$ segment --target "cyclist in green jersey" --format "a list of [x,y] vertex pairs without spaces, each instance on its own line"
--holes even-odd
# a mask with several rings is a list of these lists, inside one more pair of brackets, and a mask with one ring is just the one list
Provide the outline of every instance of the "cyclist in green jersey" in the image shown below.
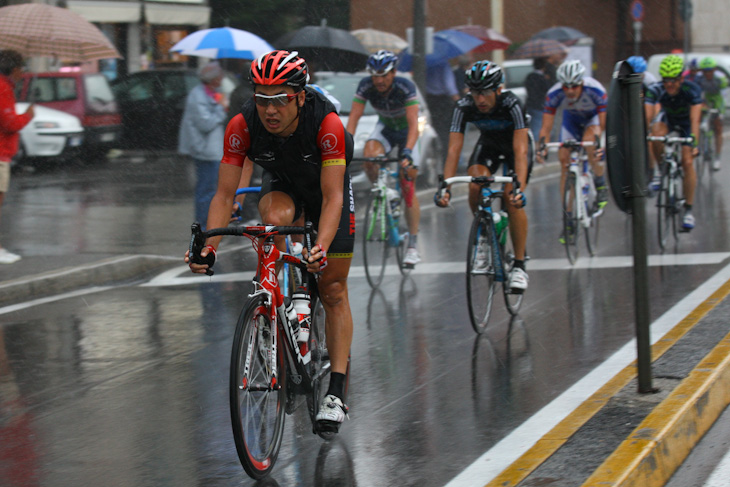
[[717,63],[715,59],[711,57],[706,57],[701,59],[698,66],[701,71],[702,75],[697,77],[695,81],[702,89],[705,108],[714,109],[719,110],[719,116],[714,117],[713,128],[716,135],[715,140],[716,150],[715,155],[715,159],[712,164],[713,170],[719,170],[721,166],[721,154],[723,138],[722,136],[723,124],[722,120],[725,109],[725,105],[722,90],[728,87],[728,80],[726,76],[717,72]]

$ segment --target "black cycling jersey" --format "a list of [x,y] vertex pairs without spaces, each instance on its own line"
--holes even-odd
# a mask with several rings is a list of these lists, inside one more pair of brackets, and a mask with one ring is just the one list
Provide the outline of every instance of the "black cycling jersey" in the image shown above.
[[678,93],[674,96],[670,96],[667,92],[662,82],[657,82],[651,85],[646,92],[645,103],[650,105],[661,104],[662,110],[666,115],[669,126],[688,126],[690,122],[690,106],[702,103],[702,92],[700,87],[693,82],[685,80],[681,85]]
[[370,76],[362,79],[359,84],[355,94],[354,101],[365,104],[368,100],[379,115],[379,120],[388,128],[394,130],[407,130],[408,124],[406,117],[406,107],[418,103],[416,87],[414,83],[406,78],[396,76],[393,81],[393,84],[390,90],[384,94],[376,90]]

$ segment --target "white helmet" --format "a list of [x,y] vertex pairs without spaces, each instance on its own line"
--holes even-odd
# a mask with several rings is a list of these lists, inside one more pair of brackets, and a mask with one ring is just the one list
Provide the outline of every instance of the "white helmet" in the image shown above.
[[557,79],[561,84],[570,85],[582,84],[585,68],[579,60],[568,60],[560,65],[557,71]]

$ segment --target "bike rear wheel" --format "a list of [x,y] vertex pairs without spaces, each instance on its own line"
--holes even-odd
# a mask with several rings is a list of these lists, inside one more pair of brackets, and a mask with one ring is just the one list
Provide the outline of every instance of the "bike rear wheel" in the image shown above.
[[495,279],[496,266],[495,259],[495,254],[498,250],[493,247],[496,243],[492,222],[485,213],[478,213],[472,223],[468,242],[467,255],[467,270],[466,275],[467,297],[468,306],[471,323],[476,333],[481,334],[486,329],[492,308],[494,291],[496,286]]
[[370,201],[366,211],[363,236],[363,256],[365,272],[368,282],[372,288],[377,288],[382,281],[384,273],[389,250],[388,237],[387,213],[384,205],[388,204],[386,198],[382,196],[374,196]]
[[513,292],[509,286],[509,277],[512,270],[514,268],[515,254],[513,242],[508,228],[504,228],[504,232],[506,232],[506,240],[502,250],[503,250],[502,259],[504,271],[504,279],[502,283],[504,299],[508,311],[512,316],[517,315],[522,304],[524,293]]
[[578,214],[579,196],[577,193],[577,183],[575,175],[569,172],[566,178],[563,199],[563,238],[567,256],[570,263],[574,264],[578,257],[579,253],[578,242],[579,238],[579,225]]
[[[278,339],[279,347],[273,348],[274,333],[281,337],[276,329],[272,330],[267,304],[263,295],[258,295],[249,299],[240,316],[234,337],[229,378],[229,395],[232,426],[237,453],[243,467],[247,474],[254,479],[261,479],[270,473],[276,461],[282,441],[286,396],[286,376],[284,354],[282,340]],[[274,376],[269,356],[278,349],[276,364],[277,370]]]

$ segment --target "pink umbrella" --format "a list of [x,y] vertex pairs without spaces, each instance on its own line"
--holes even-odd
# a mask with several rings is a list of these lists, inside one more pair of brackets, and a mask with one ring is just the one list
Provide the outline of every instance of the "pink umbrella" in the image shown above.
[[478,25],[470,25],[472,24],[453,27],[450,29],[466,33],[484,41],[483,44],[472,50],[472,52],[479,53],[497,50],[506,49],[512,43],[507,37],[493,29]]
[[0,49],[11,49],[16,50],[25,56],[55,56],[62,59],[78,62],[121,57],[117,50],[98,28],[77,14],[67,9],[36,3],[0,7]]

